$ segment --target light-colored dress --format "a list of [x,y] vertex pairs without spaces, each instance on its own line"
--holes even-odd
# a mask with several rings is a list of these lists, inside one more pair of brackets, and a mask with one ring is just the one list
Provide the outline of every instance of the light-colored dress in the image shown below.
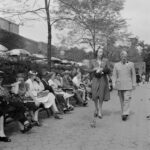
[[31,79],[29,79],[25,82],[29,85],[29,87],[28,91],[26,95],[31,96],[31,95],[34,96],[34,97],[36,101],[35,103],[40,104],[40,103],[44,104],[45,108],[50,108],[55,102],[55,97],[53,93],[47,92],[47,94],[43,96],[41,96],[38,94],[44,90],[44,84],[43,86],[42,82],[36,83],[38,82],[34,81],[32,83]]
[[62,94],[65,100],[66,99],[67,99],[73,96],[75,94],[70,94],[65,92],[58,88],[58,84],[52,80],[50,79],[48,82],[49,84],[53,89],[56,94]]

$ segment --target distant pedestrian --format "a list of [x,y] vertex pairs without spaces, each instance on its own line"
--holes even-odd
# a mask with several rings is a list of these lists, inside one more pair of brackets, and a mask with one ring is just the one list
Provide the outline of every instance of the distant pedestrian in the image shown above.
[[140,81],[141,83],[141,78],[138,71],[136,73],[136,82],[139,87],[139,85]]
[[143,72],[141,77],[142,79],[142,83],[145,84],[146,77],[144,72]]

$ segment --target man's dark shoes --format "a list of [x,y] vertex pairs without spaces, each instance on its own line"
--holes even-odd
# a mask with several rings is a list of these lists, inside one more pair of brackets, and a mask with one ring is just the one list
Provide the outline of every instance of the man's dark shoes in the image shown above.
[[8,137],[0,137],[0,142],[11,142],[11,139]]
[[56,114],[55,116],[54,114],[54,118],[57,119],[63,119],[63,118]]
[[122,120],[125,121],[128,119],[128,115],[122,115]]
[[150,119],[150,115],[149,115],[145,117],[148,119]]

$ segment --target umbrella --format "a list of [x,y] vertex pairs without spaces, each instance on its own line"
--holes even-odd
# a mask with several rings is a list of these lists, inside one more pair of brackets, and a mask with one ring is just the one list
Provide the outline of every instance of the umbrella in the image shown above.
[[9,50],[4,46],[0,44],[0,52],[5,52]]
[[26,51],[28,50],[20,49],[14,49],[7,52],[7,54],[11,56],[31,56],[30,52]]
[[51,60],[56,61],[62,61],[60,59],[55,57],[51,57]]
[[47,59],[47,57],[41,54],[32,54],[33,57],[39,59]]
[[55,57],[51,57],[51,59],[53,62],[57,62],[60,63],[61,61],[61,59]]

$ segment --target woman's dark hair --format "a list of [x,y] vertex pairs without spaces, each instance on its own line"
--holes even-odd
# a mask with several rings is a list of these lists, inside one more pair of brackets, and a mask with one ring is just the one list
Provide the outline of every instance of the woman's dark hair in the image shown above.
[[[106,56],[106,52],[104,48],[105,47],[101,48],[103,51],[102,59],[103,58]],[[96,52],[95,56],[97,59],[98,55],[98,51],[100,50],[99,48]]]

